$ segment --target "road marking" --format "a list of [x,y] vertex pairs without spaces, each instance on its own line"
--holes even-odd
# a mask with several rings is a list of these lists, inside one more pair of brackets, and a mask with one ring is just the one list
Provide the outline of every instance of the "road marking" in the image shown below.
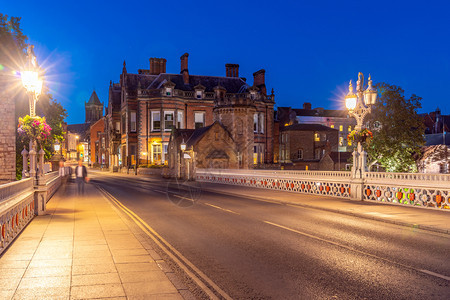
[[422,269],[418,269],[413,267],[384,258],[359,250],[325,239],[303,232],[281,225],[268,221],[262,221],[265,223],[277,227],[299,234],[305,236],[339,247],[367,256],[390,263],[390,264],[394,264],[401,267],[409,269],[446,280],[450,282],[450,277],[430,271]]
[[212,207],[215,208],[228,212],[235,214],[240,215],[240,213],[235,212],[231,210],[227,209],[214,205],[208,203],[204,203],[204,204]]
[[185,200],[192,201],[190,202],[195,202],[193,199],[177,195],[178,194],[173,194],[172,192],[172,196]]
[[178,266],[208,295],[212,299],[219,299],[215,293],[203,283],[205,282],[210,286],[224,299],[231,300],[232,298],[212,281],[211,279],[194,265],[163,238],[158,233],[136,214],[120,202],[120,201],[107,191],[98,185],[94,185],[106,196],[106,198],[114,203],[136,223]]

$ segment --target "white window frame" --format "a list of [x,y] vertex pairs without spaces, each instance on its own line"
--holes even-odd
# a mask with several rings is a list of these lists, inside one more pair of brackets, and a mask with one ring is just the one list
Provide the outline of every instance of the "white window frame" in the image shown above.
[[259,123],[260,133],[262,133],[263,135],[264,131],[264,113],[260,113],[259,118]]
[[131,111],[130,114],[130,132],[136,132],[137,130],[136,113],[136,111]]
[[165,88],[165,93],[164,95],[168,97],[172,97],[173,93],[173,89],[169,87],[167,88]]
[[253,123],[254,127],[254,133],[258,133],[258,124],[259,118],[257,113],[255,113],[254,116],[254,125]]
[[[154,131],[161,131],[161,112],[159,111],[151,111],[151,129],[152,133]],[[154,122],[156,121],[155,118],[156,114],[158,116],[160,124],[159,127],[159,129],[155,129]]]
[[[202,121],[202,127],[205,127],[205,115],[206,117],[205,111],[197,111],[195,112],[194,113],[194,129],[197,129],[196,126],[197,123],[201,123],[196,121],[198,120],[198,118],[196,117],[201,115]],[[201,128],[200,126],[199,128]]]
[[184,129],[184,111],[177,111],[177,128],[180,129]]
[[[171,131],[175,126],[175,116],[174,111],[164,111],[164,131]],[[166,116],[168,115],[172,115],[172,128],[167,128],[166,125]]]
[[196,94],[196,99],[202,99],[203,97],[203,92],[198,90],[197,90],[195,94]]

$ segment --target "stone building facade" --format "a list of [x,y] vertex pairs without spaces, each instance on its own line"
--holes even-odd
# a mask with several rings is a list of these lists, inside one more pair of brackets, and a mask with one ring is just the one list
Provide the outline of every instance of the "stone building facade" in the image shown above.
[[8,85],[2,81],[1,74],[0,77],[0,184],[7,183],[16,180],[16,134],[15,105],[14,98],[8,90]]
[[265,70],[260,70],[254,73],[254,83],[252,87],[248,85],[245,78],[239,78],[239,64],[225,64],[225,76],[206,76],[189,74],[188,63],[189,54],[185,53],[180,58],[180,74],[166,73],[166,58],[150,58],[150,69],[139,69],[137,74],[127,73],[125,61],[119,83],[111,83],[110,87],[106,125],[106,131],[109,136],[111,168],[130,167],[142,164],[168,164],[168,150],[171,133],[175,129],[198,129],[212,125],[215,120],[219,121],[215,112],[216,102],[226,103],[251,98],[254,104],[247,112],[252,114],[245,117],[245,124],[252,124],[254,128],[252,138],[248,137],[247,148],[254,152],[243,155],[248,159],[254,155],[257,159],[256,163],[273,162],[273,117],[274,95],[267,95],[265,83]]
[[107,140],[107,135],[105,132],[105,117],[102,117],[96,122],[90,126],[90,150],[91,148],[90,157],[90,163],[95,167],[108,167],[109,157],[109,152],[107,147],[109,144]]

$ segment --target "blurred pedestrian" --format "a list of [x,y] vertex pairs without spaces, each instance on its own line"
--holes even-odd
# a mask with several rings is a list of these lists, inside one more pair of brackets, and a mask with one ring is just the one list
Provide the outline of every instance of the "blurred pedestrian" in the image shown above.
[[63,160],[60,160],[59,165],[59,175],[61,178],[61,184],[63,188],[64,192],[66,190],[66,186],[68,178],[69,173],[66,168]]
[[78,161],[78,165],[75,169],[75,174],[76,180],[78,187],[78,192],[79,196],[80,194],[84,195],[84,189],[85,181],[86,183],[89,179],[87,176],[87,168],[82,164],[82,160],[80,160]]

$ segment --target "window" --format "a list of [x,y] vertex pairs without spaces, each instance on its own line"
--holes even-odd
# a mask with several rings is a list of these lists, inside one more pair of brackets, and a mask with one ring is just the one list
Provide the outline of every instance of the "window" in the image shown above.
[[341,131],[342,133],[343,129],[343,125],[340,125],[339,127],[339,131]]
[[262,164],[264,163],[264,146],[265,145],[261,144],[259,146],[259,163]]
[[117,121],[115,123],[115,129],[117,133],[120,132],[120,123],[121,122]]
[[126,130],[126,123],[127,125],[126,120],[126,115],[124,114],[122,114],[122,134],[126,134],[127,133]]
[[155,164],[161,164],[161,144],[152,144],[152,163]]
[[168,162],[168,143],[163,143],[163,150],[164,164],[167,164]]
[[258,148],[255,144],[254,149],[253,158],[253,162],[255,165],[258,164]]
[[352,146],[352,141],[350,140],[348,140],[348,146]]
[[195,129],[201,128],[205,126],[205,112],[195,112],[194,117],[195,125]]
[[101,132],[101,131],[97,131],[97,136],[99,139]]
[[172,88],[166,88],[165,91],[165,95],[168,96],[172,96]]
[[314,136],[314,141],[320,141],[320,134],[319,133],[315,133]]
[[183,112],[184,111],[178,111],[177,114],[177,128],[182,129],[184,129]]
[[302,149],[298,149],[297,152],[297,159],[302,160],[303,158],[303,150]]
[[321,157],[321,151],[322,153],[321,149],[315,149],[315,159],[320,159]]
[[332,125],[329,127],[333,128],[336,126]]
[[171,131],[174,127],[174,112],[172,111],[165,111],[164,114],[164,127],[165,131]]
[[254,116],[254,132],[257,133],[258,131],[258,114],[255,113]]
[[264,133],[264,115],[262,112],[259,116],[259,123],[260,129],[260,133]]
[[130,114],[130,121],[131,119],[130,123],[131,127],[130,131],[132,132],[136,132],[136,112],[134,111],[133,110]]
[[351,132],[352,130],[352,128],[350,124],[348,127],[348,132]]
[[339,146],[343,146],[344,142],[344,138],[342,137],[343,136],[339,137]]
[[202,99],[202,91],[196,91],[196,98],[198,99]]
[[151,115],[152,119],[152,131],[159,131],[161,130],[160,113],[159,111],[152,111]]

